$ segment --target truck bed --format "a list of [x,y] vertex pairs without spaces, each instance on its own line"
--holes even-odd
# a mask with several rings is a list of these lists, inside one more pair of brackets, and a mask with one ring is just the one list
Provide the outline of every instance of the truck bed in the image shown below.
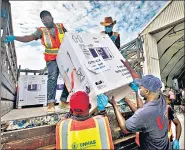
[[[36,108],[31,108],[15,109],[11,110],[10,112],[1,117],[1,121],[7,121],[12,120],[23,119],[27,118],[36,117],[48,115],[47,111],[47,107],[34,107]],[[56,113],[63,113],[69,110],[70,109],[61,110],[63,109],[61,109],[57,106],[55,106],[55,109]]]
[[[55,130],[56,124],[65,113],[69,111],[70,110],[64,109],[66,110],[62,110],[56,106],[55,105],[56,112],[52,114],[47,114],[47,107],[28,108],[20,109],[15,109],[11,111],[7,114],[5,115],[1,118],[4,123],[4,129],[1,135],[1,139],[2,149],[36,149],[40,148],[41,149],[55,149]],[[112,114],[112,109],[108,108],[107,109],[107,113],[110,124],[110,125],[112,132],[112,136],[114,143],[116,149],[138,148],[135,142],[135,135],[133,134],[124,135],[120,129],[117,125],[116,121],[114,114]],[[128,117],[132,115],[132,113],[130,112],[124,112],[124,116]]]

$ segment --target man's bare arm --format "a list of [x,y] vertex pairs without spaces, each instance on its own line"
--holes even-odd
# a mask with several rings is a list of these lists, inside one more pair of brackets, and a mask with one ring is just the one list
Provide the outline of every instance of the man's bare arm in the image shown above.
[[128,105],[130,109],[134,112],[138,109],[137,108],[133,102],[126,98],[125,97],[125,101]]
[[181,124],[178,118],[175,119],[171,121],[175,124],[176,128],[176,139],[179,140],[180,138],[182,129]]
[[125,118],[123,117],[116,104],[116,100],[115,102],[114,98],[113,98],[110,100],[109,101],[112,105],[114,109],[114,113],[115,112],[118,123],[121,129],[124,133],[128,133],[127,129],[126,128],[125,122],[126,122]]
[[34,35],[28,35],[26,36],[15,36],[15,40],[22,42],[29,42],[37,39],[36,38]]
[[143,103],[141,99],[138,94],[137,92],[136,94],[136,98],[137,104],[137,108],[142,108],[143,107]]

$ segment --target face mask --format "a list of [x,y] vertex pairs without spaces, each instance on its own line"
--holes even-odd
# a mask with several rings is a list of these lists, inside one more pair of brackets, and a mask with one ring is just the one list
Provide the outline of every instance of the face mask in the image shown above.
[[106,26],[105,28],[105,32],[110,33],[112,32],[113,26]]
[[144,98],[142,95],[141,97],[140,90],[138,90],[138,94],[141,99],[143,100]]
[[43,24],[48,28],[52,28],[54,25],[54,23],[52,22],[48,22]]

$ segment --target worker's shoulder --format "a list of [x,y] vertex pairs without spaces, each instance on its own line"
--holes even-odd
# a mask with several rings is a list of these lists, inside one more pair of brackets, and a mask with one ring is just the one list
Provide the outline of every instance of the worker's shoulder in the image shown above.
[[58,25],[64,27],[64,24],[62,23],[55,23],[55,25]]
[[144,106],[141,108],[137,109],[137,111],[135,113],[136,116],[141,116],[142,118],[146,118],[150,116],[150,115],[154,113],[155,109],[152,107],[148,106]]
[[145,107],[143,107],[138,109],[135,111],[136,116],[137,115],[145,114],[145,111],[149,108]]
[[101,31],[100,33],[104,33],[105,35],[105,31]]
[[57,126],[61,124],[63,122],[71,120],[70,116],[69,118],[64,117],[63,116],[57,124]]

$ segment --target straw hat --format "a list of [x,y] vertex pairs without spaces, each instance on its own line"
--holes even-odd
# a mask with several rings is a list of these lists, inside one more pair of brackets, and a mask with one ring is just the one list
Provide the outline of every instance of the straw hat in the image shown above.
[[105,17],[104,20],[104,22],[100,22],[101,25],[104,26],[108,26],[112,24],[115,25],[116,23],[116,19],[114,22],[112,18],[113,17]]

